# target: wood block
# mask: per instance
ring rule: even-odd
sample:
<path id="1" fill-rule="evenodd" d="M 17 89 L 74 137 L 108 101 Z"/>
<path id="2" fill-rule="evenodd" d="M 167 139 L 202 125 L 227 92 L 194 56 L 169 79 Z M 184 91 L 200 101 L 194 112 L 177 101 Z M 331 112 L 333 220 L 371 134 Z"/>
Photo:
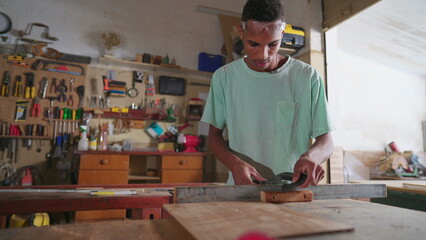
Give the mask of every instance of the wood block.
<path id="1" fill-rule="evenodd" d="M 303 190 L 301 191 L 281 192 L 269 192 L 261 191 L 261 201 L 264 202 L 276 203 L 295 202 L 308 202 L 312 201 L 313 197 L 313 195 L 312 191 Z"/>

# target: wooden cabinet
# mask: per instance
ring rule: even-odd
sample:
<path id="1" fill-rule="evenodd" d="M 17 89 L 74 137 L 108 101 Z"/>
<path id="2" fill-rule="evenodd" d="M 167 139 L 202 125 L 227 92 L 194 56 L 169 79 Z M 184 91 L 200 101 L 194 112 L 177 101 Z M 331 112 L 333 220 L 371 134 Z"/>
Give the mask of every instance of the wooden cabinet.
<path id="1" fill-rule="evenodd" d="M 180 156 L 163 156 L 161 163 L 161 183 L 187 183 L 202 182 L 203 178 L 203 156 L 187 156 L 184 155 Z"/>
<path id="2" fill-rule="evenodd" d="M 78 183 L 80 185 L 120 184 L 128 184 L 129 180 L 156 181 L 163 183 L 199 183 L 203 182 L 203 161 L 206 153 L 186 153 L 164 152 L 122 152 L 104 151 L 100 152 L 92 151 L 75 151 L 74 154 L 80 154 L 80 159 Z M 82 222 L 98 220 L 125 219 L 125 209 L 119 209 L 117 210 L 76 211 L 76 222 Z M 158 174 L 155 176 L 129 176 L 129 172 L 130 156 L 140 156 L 132 159 L 132 163 L 136 160 L 136 164 L 142 164 L 146 156 L 156 156 Z"/>
<path id="3" fill-rule="evenodd" d="M 81 154 L 80 160 L 78 184 L 82 185 L 95 184 L 128 184 L 129 155 L 92 154 Z M 106 219 L 125 219 L 126 209 L 118 209 L 116 210 L 81 211 L 76 211 L 76 221 L 88 221 Z"/>

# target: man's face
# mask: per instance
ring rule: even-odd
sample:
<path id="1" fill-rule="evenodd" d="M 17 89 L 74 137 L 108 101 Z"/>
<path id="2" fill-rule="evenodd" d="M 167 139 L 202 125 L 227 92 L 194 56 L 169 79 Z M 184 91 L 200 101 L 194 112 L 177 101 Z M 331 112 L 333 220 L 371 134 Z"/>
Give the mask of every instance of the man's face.
<path id="1" fill-rule="evenodd" d="M 282 37 L 285 24 L 279 20 L 274 22 L 264 23 L 249 20 L 238 27 L 240 38 L 242 39 L 246 55 L 247 55 L 246 62 L 253 71 L 264 72 L 273 70 L 278 65 L 277 57 L 277 53 L 280 47 Z"/>

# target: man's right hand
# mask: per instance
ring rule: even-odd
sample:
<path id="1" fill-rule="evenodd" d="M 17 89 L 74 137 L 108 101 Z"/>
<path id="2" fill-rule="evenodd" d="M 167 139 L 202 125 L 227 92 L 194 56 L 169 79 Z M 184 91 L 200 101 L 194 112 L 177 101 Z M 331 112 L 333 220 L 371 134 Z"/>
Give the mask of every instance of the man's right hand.
<path id="1" fill-rule="evenodd" d="M 257 180 L 258 181 L 266 181 L 266 179 L 261 176 L 254 167 L 253 167 L 249 164 L 241 160 L 240 159 L 238 163 L 233 165 L 231 170 L 233 177 L 235 185 L 252 185 L 254 184 L 253 179 Z"/>
<path id="2" fill-rule="evenodd" d="M 219 129 L 212 125 L 210 125 L 208 139 L 209 145 L 214 154 L 216 158 L 224 164 L 232 173 L 235 185 L 249 185 L 254 184 L 252 178 L 259 181 L 265 181 L 265 179 L 259 174 L 255 168 L 231 152 L 223 137 L 223 130 Z"/>

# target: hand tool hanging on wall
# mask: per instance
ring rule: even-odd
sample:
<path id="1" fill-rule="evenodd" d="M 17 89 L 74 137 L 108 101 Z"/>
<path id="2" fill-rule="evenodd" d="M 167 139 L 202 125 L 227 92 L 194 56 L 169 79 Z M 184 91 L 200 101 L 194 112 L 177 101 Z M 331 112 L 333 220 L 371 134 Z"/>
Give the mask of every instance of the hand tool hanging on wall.
<path id="1" fill-rule="evenodd" d="M 4 71 L 3 74 L 3 79 L 1 91 L 1 96 L 7 96 L 5 97 L 9 96 L 10 80 L 10 75 L 9 71 Z"/>
<path id="2" fill-rule="evenodd" d="M 82 108 L 83 104 L 83 100 L 85 93 L 85 88 L 82 84 L 80 87 L 79 85 L 76 89 L 77 95 L 78 93 L 79 101 L 78 108 Z"/>
<path id="3" fill-rule="evenodd" d="M 34 117 L 40 117 L 41 111 L 40 106 L 39 100 L 40 102 L 40 100 L 37 96 L 34 100 L 33 106 L 31 112 L 31 116 Z"/>
<path id="4" fill-rule="evenodd" d="M 46 98 L 49 99 L 50 103 L 50 107 L 53 107 L 54 105 L 54 101 L 58 98 L 54 96 L 50 96 Z"/>
<path id="5" fill-rule="evenodd" d="M 68 89 L 65 83 L 65 79 L 62 79 L 60 84 L 58 85 L 57 89 L 59 92 L 59 96 L 58 94 L 57 101 L 60 102 L 65 102 L 67 98 L 66 99 L 66 94 L 64 93 L 66 93 Z"/>
<path id="6" fill-rule="evenodd" d="M 17 75 L 15 79 L 15 84 L 14 97 L 22 97 L 23 95 L 22 79 L 21 75 Z"/>
<path id="7" fill-rule="evenodd" d="M 48 85 L 48 81 L 47 78 L 43 77 L 41 81 L 40 82 L 39 97 L 44 98 L 46 97 L 46 93 Z"/>
<path id="8" fill-rule="evenodd" d="M 56 78 L 52 78 L 51 84 L 49 92 L 50 94 L 55 93 L 56 95 L 57 91 L 57 80 Z"/>
<path id="9" fill-rule="evenodd" d="M 85 75 L 84 68 L 81 66 L 77 64 L 65 63 L 54 61 L 38 59 L 32 64 L 31 68 L 35 70 L 44 70 L 49 71 L 62 72 L 77 75 Z M 80 73 L 76 72 L 67 71 L 56 69 L 54 69 L 48 68 L 49 65 L 70 66 L 76 67 L 80 69 Z M 41 64 L 41 68 L 40 66 Z"/>
<path id="10" fill-rule="evenodd" d="M 27 76 L 26 83 L 25 94 L 25 98 L 35 98 L 35 94 L 34 79 L 34 74 L 32 72 L 23 73 Z"/>
<path id="11" fill-rule="evenodd" d="M 75 79 L 73 78 L 68 79 L 70 80 L 70 85 L 69 90 L 70 92 L 74 91 L 74 85 Z"/>
<path id="12" fill-rule="evenodd" d="M 138 91 L 135 87 L 136 80 L 134 77 L 132 83 L 132 88 L 128 89 L 127 91 L 127 95 L 132 98 L 134 98 L 138 96 Z"/>
<path id="13" fill-rule="evenodd" d="M 69 107 L 73 107 L 74 103 L 73 99 L 73 95 L 70 94 L 68 98 L 67 105 Z"/>
<path id="14" fill-rule="evenodd" d="M 49 32 L 49 27 L 46 25 L 42 23 L 32 23 L 28 25 L 26 30 L 20 30 L 19 32 L 19 36 L 22 37 L 26 35 L 30 35 L 31 31 L 33 27 L 34 26 L 44 28 L 44 33 L 43 37 L 46 39 L 52 40 L 53 41 L 57 41 L 58 39 L 59 38 L 50 35 Z"/>

